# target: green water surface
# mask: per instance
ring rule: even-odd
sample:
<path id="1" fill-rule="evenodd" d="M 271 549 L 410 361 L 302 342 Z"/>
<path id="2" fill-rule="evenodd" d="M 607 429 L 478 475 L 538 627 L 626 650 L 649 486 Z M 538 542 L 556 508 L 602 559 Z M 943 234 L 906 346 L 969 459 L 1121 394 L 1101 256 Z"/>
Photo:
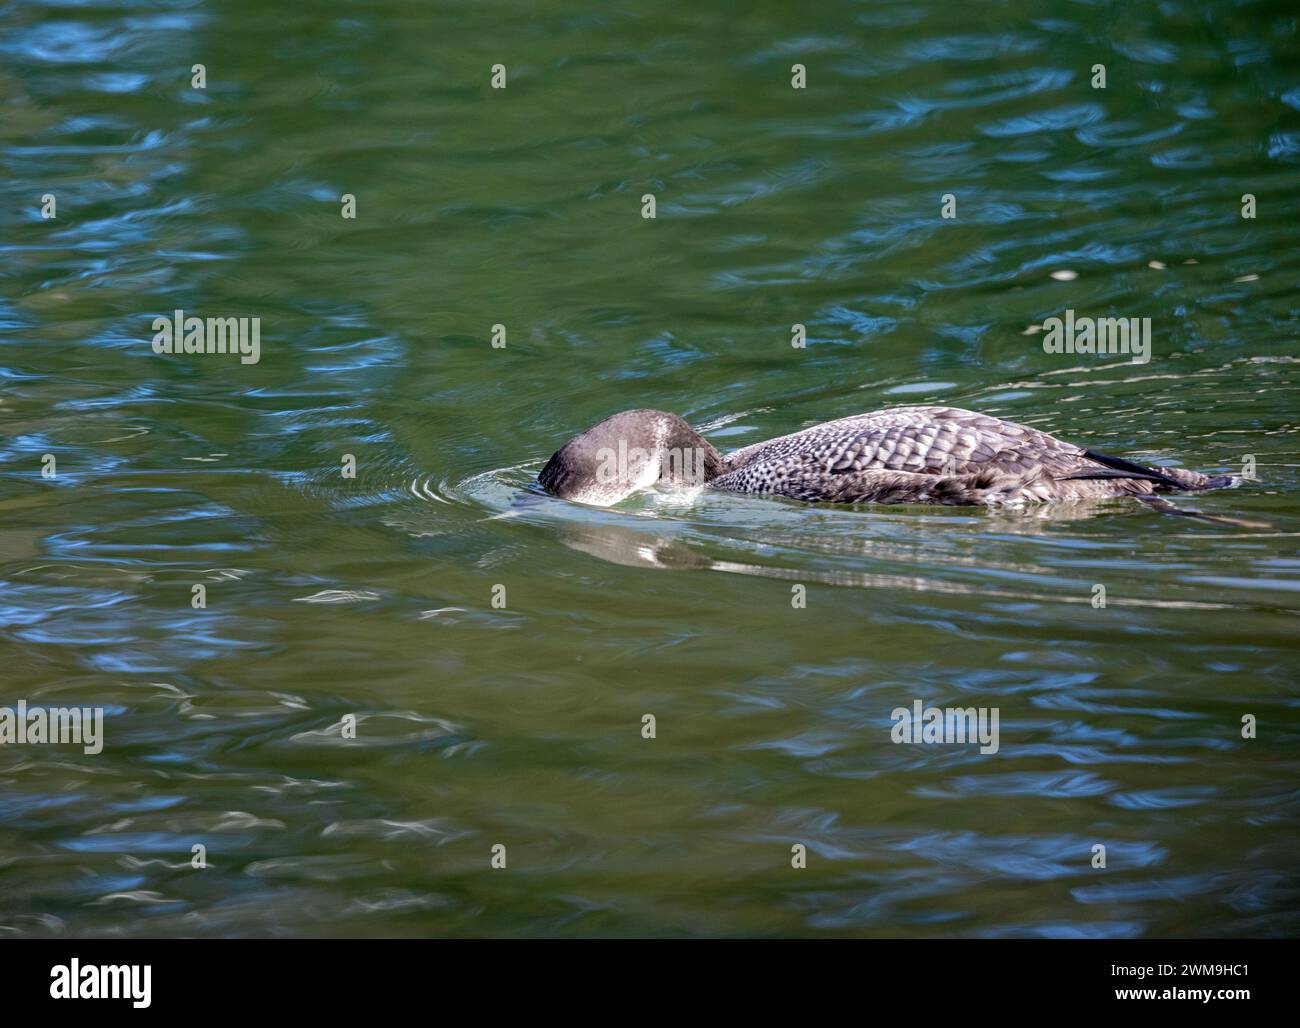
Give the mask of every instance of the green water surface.
<path id="1" fill-rule="evenodd" d="M 1300 38 L 1293 4 L 1214 2 L 506 3 L 17 0 L 0 9 L 0 702 L 103 707 L 105 748 L 0 745 L 0 935 L 609 936 L 1292 936 L 1300 927 L 1297 680 L 1300 255 Z M 1250 529 L 1160 515 L 1130 502 L 1038 509 L 824 508 L 724 494 L 642 496 L 605 511 L 540 496 L 535 472 L 564 439 L 617 410 L 650 406 L 683 414 L 723 451 L 859 411 L 912 402 L 976 408 L 1138 461 L 1257 475 L 1237 488 L 1180 501 L 1188 508 L 1270 524 Z M 153 353 L 151 320 L 175 311 L 261 318 L 261 360 Z M 1151 320 L 1152 359 L 1045 353 L 1036 326 L 1064 312 Z M 891 711 L 914 703 L 998 709 L 1001 747 L 893 744 Z"/>

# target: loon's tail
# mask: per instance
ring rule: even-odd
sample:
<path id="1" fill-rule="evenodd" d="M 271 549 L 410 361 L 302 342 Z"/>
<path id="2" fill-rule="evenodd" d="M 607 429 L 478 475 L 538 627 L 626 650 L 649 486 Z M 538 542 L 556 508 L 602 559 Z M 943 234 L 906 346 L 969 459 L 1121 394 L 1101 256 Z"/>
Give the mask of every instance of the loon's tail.
<path id="1" fill-rule="evenodd" d="M 1210 476 L 1180 468 L 1155 468 L 1086 449 L 1083 456 L 1109 470 L 1109 473 L 1097 472 L 1098 477 L 1123 477 L 1151 481 L 1156 491 L 1198 491 L 1231 487 L 1239 483 L 1239 477 L 1228 475 L 1218 475 Z M 1072 478 L 1084 478 L 1093 477 L 1090 473 L 1081 472 L 1065 477 Z"/>
<path id="2" fill-rule="evenodd" d="M 1179 468 L 1154 468 L 1086 449 L 1084 456 L 1106 469 L 1093 472 L 1079 472 L 1064 477 L 1074 479 L 1097 478 L 1129 478 L 1151 482 L 1154 492 L 1179 492 L 1200 491 L 1232 487 L 1239 484 L 1240 478 L 1230 475 L 1207 475 Z M 1156 495 L 1135 494 L 1137 499 L 1161 513 L 1191 518 L 1208 522 L 1248 528 L 1274 528 L 1270 523 L 1240 519 L 1185 510 Z"/>

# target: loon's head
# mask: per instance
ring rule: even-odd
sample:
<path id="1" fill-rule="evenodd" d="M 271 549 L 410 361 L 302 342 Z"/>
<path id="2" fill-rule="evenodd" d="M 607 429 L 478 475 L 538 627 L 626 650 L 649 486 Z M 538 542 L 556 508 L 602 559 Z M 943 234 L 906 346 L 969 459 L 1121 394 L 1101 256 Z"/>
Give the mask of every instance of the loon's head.
<path id="1" fill-rule="evenodd" d="M 595 505 L 611 505 L 641 490 L 661 484 L 678 489 L 701 486 L 725 470 L 723 459 L 709 443 L 678 415 L 652 410 L 632 410 L 613 415 L 569 441 L 553 455 L 539 475 L 539 482 L 547 491 L 562 498 Z"/>

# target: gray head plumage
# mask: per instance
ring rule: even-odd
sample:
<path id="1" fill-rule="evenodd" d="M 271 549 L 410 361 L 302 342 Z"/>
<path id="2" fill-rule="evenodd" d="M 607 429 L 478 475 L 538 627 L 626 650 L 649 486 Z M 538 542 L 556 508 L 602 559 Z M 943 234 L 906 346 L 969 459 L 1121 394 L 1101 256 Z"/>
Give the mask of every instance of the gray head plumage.
<path id="1" fill-rule="evenodd" d="M 676 488 L 700 487 L 726 470 L 722 456 L 684 420 L 675 414 L 652 410 L 634 410 L 617 413 L 570 440 L 549 459 L 538 478 L 545 490 L 564 499 L 599 505 L 611 505 L 638 491 L 660 485 Z"/>

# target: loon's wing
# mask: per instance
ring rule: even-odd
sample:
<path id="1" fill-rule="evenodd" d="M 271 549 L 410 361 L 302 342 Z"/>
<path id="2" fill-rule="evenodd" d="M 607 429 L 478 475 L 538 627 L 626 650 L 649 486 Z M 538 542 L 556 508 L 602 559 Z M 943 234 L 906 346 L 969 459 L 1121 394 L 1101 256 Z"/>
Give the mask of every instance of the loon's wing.
<path id="1" fill-rule="evenodd" d="M 1057 439 L 1039 430 L 963 409 L 940 407 L 903 407 L 844 418 L 738 450 L 726 458 L 728 472 L 775 470 L 785 467 L 837 475 L 877 469 L 935 474 L 966 474 L 987 470 L 1020 474 L 1038 469 L 1059 476 L 1093 467 L 1082 448 Z"/>
<path id="2" fill-rule="evenodd" d="M 805 500 L 956 503 L 987 502 L 1012 498 L 1038 500 L 1106 497 L 1216 488 L 1234 484 L 1232 476 L 1208 476 L 1181 468 L 1153 468 L 1079 447 L 1030 427 L 962 409 L 942 407 L 903 407 L 840 419 L 745 448 L 725 457 L 725 472 L 710 482 L 711 488 L 750 493 L 785 495 Z"/>

